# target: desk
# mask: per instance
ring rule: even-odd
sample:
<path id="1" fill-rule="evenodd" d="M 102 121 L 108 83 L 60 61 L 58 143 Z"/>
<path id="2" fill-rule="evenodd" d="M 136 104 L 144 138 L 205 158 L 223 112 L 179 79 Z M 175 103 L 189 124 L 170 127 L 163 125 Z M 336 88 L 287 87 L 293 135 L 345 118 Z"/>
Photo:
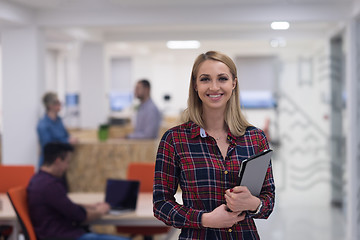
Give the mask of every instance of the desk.
<path id="1" fill-rule="evenodd" d="M 9 198 L 8 198 L 7 194 L 3 193 L 0 193 L 0 206 L 1 204 L 0 213 L 0 225 L 9 225 L 13 226 L 13 232 L 10 238 L 10 239 L 14 240 L 17 239 L 17 238 L 19 231 L 20 226 L 19 225 L 16 214 L 13 208 Z"/>
<path id="2" fill-rule="evenodd" d="M 111 215 L 109 214 L 102 217 L 101 219 L 91 222 L 93 224 L 110 224 L 120 226 L 165 226 L 164 223 L 153 216 L 152 193 L 140 193 L 138 198 L 136 211 L 132 212 L 124 213 L 120 215 Z M 73 201 L 79 204 L 86 204 L 99 202 L 104 201 L 104 193 L 69 193 L 69 198 Z"/>
<path id="3" fill-rule="evenodd" d="M 138 199 L 136 211 L 122 214 L 120 215 L 105 215 L 100 219 L 92 222 L 92 224 L 106 225 L 129 226 L 166 226 L 163 222 L 157 219 L 153 216 L 152 197 L 152 193 L 140 193 Z M 10 239 L 13 240 L 17 239 L 19 232 L 20 227 L 17 218 L 16 214 L 7 195 L 3 193 L 0 193 L 0 200 L 2 204 L 2 207 L 0 211 L 0 224 L 5 224 L 13 226 L 13 233 Z M 87 204 L 99 202 L 104 201 L 104 193 L 69 193 L 69 198 L 73 201 L 79 204 Z M 177 193 L 175 197 L 180 204 L 181 202 L 181 193 Z"/>

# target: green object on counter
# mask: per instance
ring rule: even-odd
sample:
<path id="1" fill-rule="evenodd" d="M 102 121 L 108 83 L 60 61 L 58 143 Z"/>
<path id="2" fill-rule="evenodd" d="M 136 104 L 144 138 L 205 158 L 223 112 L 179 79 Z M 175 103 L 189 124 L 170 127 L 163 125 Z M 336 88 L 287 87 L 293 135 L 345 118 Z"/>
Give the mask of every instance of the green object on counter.
<path id="1" fill-rule="evenodd" d="M 108 138 L 109 129 L 109 125 L 105 124 L 101 125 L 100 126 L 98 132 L 98 137 L 100 141 L 106 141 Z"/>

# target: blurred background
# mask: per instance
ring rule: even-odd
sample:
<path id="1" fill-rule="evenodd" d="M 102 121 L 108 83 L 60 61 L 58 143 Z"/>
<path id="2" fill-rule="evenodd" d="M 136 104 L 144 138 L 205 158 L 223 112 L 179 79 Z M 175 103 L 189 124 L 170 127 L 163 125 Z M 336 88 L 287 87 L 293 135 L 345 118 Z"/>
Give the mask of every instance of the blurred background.
<path id="1" fill-rule="evenodd" d="M 277 189 L 277 202 L 273 215 L 267 220 L 257 221 L 262 239 L 360 239 L 360 141 L 358 136 L 360 132 L 360 64 L 360 0 L 199 0 L 195 1 L 137 0 L 0 0 L 0 123 L 2 164 L 37 164 L 39 151 L 36 129 L 37 120 L 45 113 L 40 99 L 46 91 L 57 92 L 63 105 L 61 115 L 67 128 L 83 142 L 96 137 L 97 128 L 104 123 L 113 126 L 113 138 L 118 138 L 127 127 L 131 128 L 138 103 L 133 94 L 134 85 L 141 78 L 148 78 L 152 85 L 151 96 L 163 114 L 162 131 L 179 123 L 179 115 L 186 107 L 191 68 L 194 60 L 199 54 L 211 50 L 222 51 L 231 57 L 237 65 L 243 111 L 252 124 L 267 131 L 271 146 L 275 151 L 273 167 Z M 281 22 L 279 27 L 272 22 Z"/>

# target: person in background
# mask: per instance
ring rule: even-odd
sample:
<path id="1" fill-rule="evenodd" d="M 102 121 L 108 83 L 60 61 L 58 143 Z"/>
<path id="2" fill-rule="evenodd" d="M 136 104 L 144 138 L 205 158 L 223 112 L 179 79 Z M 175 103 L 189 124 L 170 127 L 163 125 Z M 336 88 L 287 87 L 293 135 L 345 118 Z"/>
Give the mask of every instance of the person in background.
<path id="1" fill-rule="evenodd" d="M 42 99 L 46 112 L 44 116 L 40 119 L 38 123 L 37 128 L 38 137 L 41 149 L 40 157 L 39 162 L 39 168 L 42 164 L 43 160 L 43 151 L 44 147 L 47 143 L 54 142 L 60 142 L 73 144 L 76 143 L 77 139 L 70 136 L 68 132 L 65 128 L 61 118 L 58 114 L 61 109 L 61 104 L 56 93 L 49 92 L 44 95 Z"/>
<path id="2" fill-rule="evenodd" d="M 29 213 L 37 238 L 41 239 L 54 238 L 84 240 L 90 239 L 109 240 L 123 240 L 128 238 L 86 232 L 82 224 L 99 218 L 109 212 L 110 207 L 107 203 L 102 202 L 86 205 L 79 205 L 72 202 L 67 195 L 67 191 L 61 178 L 67 169 L 69 165 L 73 148 L 69 143 L 47 143 L 44 148 L 44 162 L 40 169 L 31 179 L 27 188 Z"/>
<path id="3" fill-rule="evenodd" d="M 188 106 L 183 115 L 184 123 L 168 130 L 163 136 L 159 144 L 156 160 L 154 179 L 153 204 L 154 215 L 168 225 L 181 229 L 179 239 L 244 239 L 249 240 L 260 239 L 253 218 L 268 218 L 274 208 L 275 194 L 275 188 L 271 163 L 269 164 L 261 192 L 259 196 L 253 196 L 246 186 L 237 186 L 238 175 L 242 161 L 253 155 L 269 148 L 268 142 L 263 131 L 249 124 L 241 112 L 239 98 L 239 91 L 236 66 L 229 57 L 219 52 L 211 51 L 198 56 L 194 63 L 191 76 L 189 89 Z M 177 191 L 179 185 L 182 191 L 183 204 L 177 203 L 174 196 Z"/>
<path id="4" fill-rule="evenodd" d="M 150 83 L 147 79 L 143 79 L 138 81 L 136 85 L 134 95 L 139 99 L 141 103 L 138 110 L 136 117 L 136 122 L 134 132 L 128 135 L 127 138 L 134 139 L 153 139 L 157 138 L 160 125 L 161 121 L 161 115 L 158 109 L 152 100 L 150 94 L 151 88 Z"/>

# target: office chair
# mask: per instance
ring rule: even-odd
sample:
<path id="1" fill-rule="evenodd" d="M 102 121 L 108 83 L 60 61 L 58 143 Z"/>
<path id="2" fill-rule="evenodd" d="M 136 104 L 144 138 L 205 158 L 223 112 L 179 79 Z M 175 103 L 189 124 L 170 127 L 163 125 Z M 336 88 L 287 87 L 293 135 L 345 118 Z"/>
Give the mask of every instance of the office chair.
<path id="1" fill-rule="evenodd" d="M 140 192 L 153 193 L 153 183 L 155 168 L 155 163 L 134 162 L 129 164 L 127 171 L 127 179 L 132 180 L 140 180 Z M 116 226 L 117 232 L 121 233 L 130 234 L 131 236 L 140 235 L 144 236 L 144 240 L 151 240 L 153 235 L 160 234 L 164 234 L 170 231 L 171 227 L 165 226 L 144 227 L 134 226 L 128 226 L 124 227 L 120 226 Z"/>
<path id="2" fill-rule="evenodd" d="M 29 181 L 34 174 L 35 170 L 33 165 L 0 165 L 0 193 L 6 193 L 10 188 L 18 186 L 27 186 Z"/>
<path id="3" fill-rule="evenodd" d="M 27 194 L 26 187 L 24 186 L 18 186 L 20 187 L 16 187 L 9 189 L 7 193 L 10 200 L 13 206 L 21 226 L 22 227 L 25 238 L 25 240 L 37 240 L 34 230 L 29 214 L 27 200 Z"/>
<path id="4" fill-rule="evenodd" d="M 15 187 L 8 190 L 7 194 L 15 211 L 23 232 L 25 239 L 26 240 L 37 240 L 37 238 L 35 234 L 34 228 L 31 221 L 28 208 L 27 199 L 27 191 L 25 186 L 17 186 L 19 187 Z M 42 240 L 74 240 L 76 239 L 68 238 L 60 238 L 55 237 L 51 238 L 47 238 Z"/>
<path id="5" fill-rule="evenodd" d="M 20 186 L 20 185 L 25 186 L 27 185 L 30 179 L 33 175 L 35 170 L 33 165 L 0 165 L 0 193 L 6 193 L 11 187 Z M 0 227 L 0 239 L 8 239 L 13 231 L 12 226 L 2 225 Z"/>

